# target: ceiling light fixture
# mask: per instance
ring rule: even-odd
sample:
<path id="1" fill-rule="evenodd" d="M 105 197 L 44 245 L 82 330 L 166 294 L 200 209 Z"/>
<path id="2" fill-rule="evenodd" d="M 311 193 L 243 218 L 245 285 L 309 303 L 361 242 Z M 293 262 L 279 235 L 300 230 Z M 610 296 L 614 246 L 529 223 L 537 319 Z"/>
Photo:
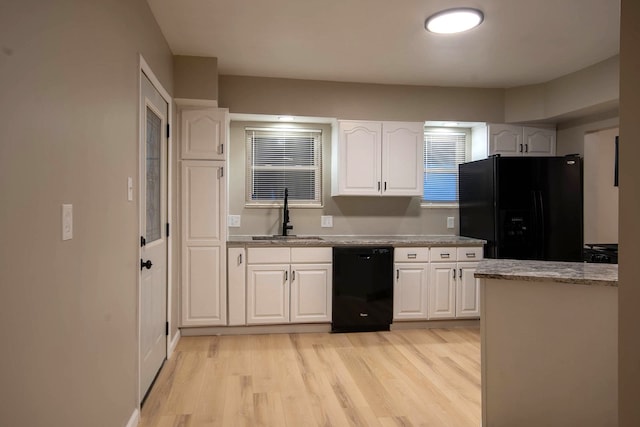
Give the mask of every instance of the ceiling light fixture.
<path id="1" fill-rule="evenodd" d="M 425 28 L 430 32 L 442 34 L 449 34 L 463 32 L 471 29 L 479 25 L 483 22 L 484 16 L 483 12 L 477 9 L 469 8 L 453 8 L 436 13 L 430 16 L 425 22 Z"/>

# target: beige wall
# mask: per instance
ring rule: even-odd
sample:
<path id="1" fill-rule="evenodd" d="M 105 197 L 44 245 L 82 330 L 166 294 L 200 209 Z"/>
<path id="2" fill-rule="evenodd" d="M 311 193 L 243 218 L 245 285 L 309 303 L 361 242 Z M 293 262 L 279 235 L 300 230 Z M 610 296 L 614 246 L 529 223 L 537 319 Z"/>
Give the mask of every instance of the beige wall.
<path id="1" fill-rule="evenodd" d="M 584 155 L 584 138 L 587 133 L 614 128 L 618 127 L 620 121 L 618 116 L 619 112 L 615 109 L 601 114 L 584 117 L 561 123 L 557 125 L 557 155 L 577 154 Z"/>
<path id="2" fill-rule="evenodd" d="M 619 57 L 615 56 L 597 64 L 559 78 L 544 83 L 507 89 L 505 96 L 505 121 L 510 123 L 515 122 L 562 120 L 598 113 L 617 107 L 619 96 Z"/>
<path id="3" fill-rule="evenodd" d="M 503 122 L 504 116 L 504 89 L 482 89 L 349 83 L 221 75 L 219 82 L 219 105 L 230 109 L 231 113 L 275 114 L 320 117 L 331 117 L 341 119 L 416 121 L 440 120 Z"/>
<path id="4" fill-rule="evenodd" d="M 174 98 L 206 100 L 218 100 L 218 75 L 217 58 L 213 57 L 203 57 L 176 55 L 173 58 L 174 76 Z"/>
<path id="5" fill-rule="evenodd" d="M 145 0 L 63 1 L 4 1 L 0 18 L 0 147 L 0 315 L 2 352 L 0 368 L 0 426 L 124 426 L 137 406 L 137 341 L 138 203 L 127 202 L 126 177 L 133 176 L 137 187 L 138 161 L 138 105 L 139 53 L 142 53 L 167 90 L 172 91 L 172 56 Z M 61 203 L 74 204 L 74 239 L 61 242 Z"/>
<path id="6" fill-rule="evenodd" d="M 587 134 L 584 139 L 584 243 L 618 243 L 618 215 L 619 195 L 618 187 L 614 186 L 615 144 L 615 139 L 619 132 L 618 128 L 615 128 Z"/>
<path id="7" fill-rule="evenodd" d="M 320 208 L 290 208 L 291 223 L 294 225 L 293 234 L 308 235 L 396 235 L 431 234 L 457 234 L 458 230 L 457 224 L 458 209 L 421 208 L 419 197 L 331 197 L 330 172 L 331 146 L 331 125 L 309 124 L 304 126 L 316 129 L 321 128 L 323 132 L 323 196 L 324 206 Z M 229 170 L 229 214 L 241 216 L 241 228 L 229 228 L 229 236 L 276 234 L 281 232 L 282 209 L 245 207 L 246 183 L 246 144 L 244 131 L 245 127 L 263 127 L 269 125 L 264 123 L 232 121 L 230 135 Z M 332 215 L 334 227 L 330 228 L 320 228 L 320 215 Z M 446 229 L 446 216 L 456 217 L 456 229 Z"/>
<path id="8" fill-rule="evenodd" d="M 640 44 L 640 29 L 637 24 L 640 17 L 640 3 L 636 0 L 622 0 L 621 22 L 620 129 L 620 243 L 619 276 L 620 280 L 619 295 L 619 369 L 620 427 L 640 426 L 640 405 L 638 405 L 638 388 L 640 384 L 640 329 L 638 325 L 638 307 L 640 303 L 640 251 L 638 243 L 640 238 L 640 169 L 637 164 L 640 154 L 640 144 L 637 139 L 640 134 L 640 82 L 640 56 L 637 51 Z"/>

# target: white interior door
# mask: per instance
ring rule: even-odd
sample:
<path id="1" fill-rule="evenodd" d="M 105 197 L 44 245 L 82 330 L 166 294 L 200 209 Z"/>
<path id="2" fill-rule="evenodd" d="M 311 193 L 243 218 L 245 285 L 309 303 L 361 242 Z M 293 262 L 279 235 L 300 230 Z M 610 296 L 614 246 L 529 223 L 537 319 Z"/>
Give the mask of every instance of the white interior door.
<path id="1" fill-rule="evenodd" d="M 140 201 L 141 205 L 140 229 L 141 233 L 140 288 L 140 399 L 142 401 L 166 357 L 167 254 L 166 218 L 167 210 L 167 134 L 168 104 L 146 76 L 142 72 L 141 81 L 141 114 L 142 136 L 140 153 L 141 189 Z"/>

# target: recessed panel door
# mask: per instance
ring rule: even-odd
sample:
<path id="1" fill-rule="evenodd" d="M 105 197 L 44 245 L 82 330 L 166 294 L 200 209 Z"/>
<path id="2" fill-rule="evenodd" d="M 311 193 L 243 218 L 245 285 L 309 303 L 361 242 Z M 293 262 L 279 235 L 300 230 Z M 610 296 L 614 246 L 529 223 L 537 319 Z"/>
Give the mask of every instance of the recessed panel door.
<path id="1" fill-rule="evenodd" d="M 140 211 L 141 217 L 140 301 L 140 400 L 144 397 L 166 357 L 166 328 L 167 280 L 167 238 L 165 230 L 167 207 L 167 127 L 168 107 L 167 103 L 146 76 L 141 74 L 141 120 L 142 134 L 140 163 L 141 179 Z"/>

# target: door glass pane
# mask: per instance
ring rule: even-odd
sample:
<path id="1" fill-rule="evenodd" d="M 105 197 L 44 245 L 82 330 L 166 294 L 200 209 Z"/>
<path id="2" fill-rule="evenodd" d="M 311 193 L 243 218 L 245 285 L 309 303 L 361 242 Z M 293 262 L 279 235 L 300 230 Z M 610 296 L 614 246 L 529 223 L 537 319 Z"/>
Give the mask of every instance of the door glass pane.
<path id="1" fill-rule="evenodd" d="M 146 122 L 146 237 L 147 244 L 161 238 L 161 132 L 161 127 L 162 121 L 160 117 L 147 107 Z"/>

